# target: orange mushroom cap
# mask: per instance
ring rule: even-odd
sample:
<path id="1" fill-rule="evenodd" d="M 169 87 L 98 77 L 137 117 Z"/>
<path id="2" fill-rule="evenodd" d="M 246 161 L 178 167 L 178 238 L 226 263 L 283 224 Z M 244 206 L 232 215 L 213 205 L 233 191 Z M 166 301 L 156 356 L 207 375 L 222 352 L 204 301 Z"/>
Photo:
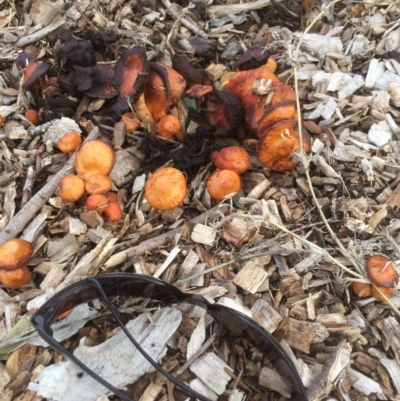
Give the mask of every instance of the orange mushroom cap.
<path id="1" fill-rule="evenodd" d="M 185 96 L 191 98 L 196 99 L 200 98 L 213 91 L 213 86 L 209 85 L 206 85 L 196 84 L 192 86 L 185 92 Z"/>
<path id="2" fill-rule="evenodd" d="M 394 286 L 398 282 L 398 278 L 395 269 L 393 265 L 385 256 L 381 255 L 373 255 L 366 261 L 366 269 L 368 277 L 374 284 L 381 287 L 390 288 Z"/>
<path id="3" fill-rule="evenodd" d="M 116 202 L 109 202 L 109 203 L 104 213 L 108 220 L 114 222 L 119 220 L 123 217 L 123 213 L 118 203 Z"/>
<path id="4" fill-rule="evenodd" d="M 31 280 L 31 274 L 27 266 L 22 266 L 12 270 L 8 270 L 0 269 L 0 283 L 6 286 L 6 287 L 14 290 L 19 288 L 24 285 L 28 284 Z"/>
<path id="5" fill-rule="evenodd" d="M 300 148 L 300 141 L 299 134 L 297 130 L 297 120 L 287 120 L 276 124 L 264 131 L 259 132 L 260 138 L 258 145 L 258 151 L 257 156 L 260 162 L 274 171 L 282 172 L 294 169 L 298 163 L 292 160 L 291 155 Z M 309 153 L 311 149 L 311 138 L 303 127 L 302 131 L 303 143 L 303 148 L 306 153 Z"/>
<path id="6" fill-rule="evenodd" d="M 152 115 L 155 121 L 159 121 L 162 117 L 168 113 L 168 107 L 177 105 L 183 94 L 186 87 L 186 80 L 177 72 L 173 69 L 161 63 L 150 62 L 150 67 L 149 80 L 144 90 L 145 102 L 148 109 Z"/>
<path id="7" fill-rule="evenodd" d="M 356 295 L 361 298 L 371 296 L 372 292 L 372 286 L 369 284 L 367 284 L 359 282 L 354 282 L 353 285 L 353 290 Z"/>
<path id="8" fill-rule="evenodd" d="M 152 175 L 146 183 L 145 188 L 145 192 L 144 194 L 147 201 L 153 208 L 160 210 L 167 210 L 172 209 L 180 205 L 185 198 L 187 190 L 185 176 L 180 170 L 172 167 L 166 167 L 159 170 Z"/>
<path id="9" fill-rule="evenodd" d="M 122 115 L 121 118 L 125 125 L 125 129 L 128 133 L 132 132 L 136 130 L 140 127 L 141 124 L 138 118 L 135 113 L 129 112 Z"/>
<path id="10" fill-rule="evenodd" d="M 246 150 L 243 147 L 235 146 L 224 147 L 221 151 L 220 150 L 213 161 L 216 167 L 220 170 L 229 170 L 234 171 L 239 174 L 243 173 L 249 168 L 251 163 L 250 156 Z"/>
<path id="11" fill-rule="evenodd" d="M 209 193 L 212 198 L 218 201 L 222 200 L 229 196 L 233 196 L 237 194 L 241 189 L 241 180 L 239 175 L 235 172 L 231 170 L 216 170 L 209 178 L 206 185 Z"/>
<path id="12" fill-rule="evenodd" d="M 63 177 L 60 182 L 58 191 L 58 195 L 62 200 L 63 203 L 73 202 L 78 200 L 84 195 L 85 191 L 85 184 L 84 180 L 80 177 L 76 175 L 71 174 Z"/>
<path id="13" fill-rule="evenodd" d="M 266 110 L 264 114 L 259 121 L 257 132 L 264 132 L 268 128 L 276 124 L 285 120 L 292 120 L 296 119 L 297 113 L 296 106 L 296 102 L 291 100 L 283 100 L 285 101 L 278 102 L 274 104 Z"/>
<path id="14" fill-rule="evenodd" d="M 30 257 L 32 256 L 33 250 L 32 244 L 26 240 L 15 238 L 4 243 L 0 245 L 0 269 L 11 270 L 21 267 L 26 264 Z"/>
<path id="15" fill-rule="evenodd" d="M 27 109 L 25 113 L 25 117 L 34 125 L 38 124 L 40 122 L 39 118 L 38 113 L 35 109 Z"/>
<path id="16" fill-rule="evenodd" d="M 65 153 L 69 153 L 73 152 L 79 147 L 82 142 L 82 140 L 81 135 L 75 132 L 67 132 L 60 138 L 57 144 L 57 146 L 61 152 Z"/>
<path id="17" fill-rule="evenodd" d="M 85 190 L 90 194 L 104 194 L 110 190 L 112 186 L 112 181 L 108 176 L 103 174 L 98 173 L 90 176 L 85 182 Z"/>
<path id="18" fill-rule="evenodd" d="M 97 139 L 92 139 L 84 142 L 78 151 L 76 156 L 75 165 L 76 172 L 85 179 L 87 179 L 92 175 L 98 173 L 108 175 L 113 169 L 116 159 L 115 153 L 113 149 L 109 144 Z"/>
<path id="19" fill-rule="evenodd" d="M 379 290 L 388 298 L 393 294 L 394 288 L 392 287 L 390 288 L 378 286 Z M 372 295 L 378 300 L 382 302 L 386 300 L 385 299 L 373 286 L 372 289 Z"/>
<path id="20" fill-rule="evenodd" d="M 94 210 L 98 213 L 100 214 L 104 213 L 108 206 L 109 202 L 107 196 L 100 194 L 93 194 L 88 197 L 86 203 L 85 207 L 86 205 L 87 210 Z"/>
<path id="21" fill-rule="evenodd" d="M 180 132 L 181 126 L 179 119 L 173 115 L 169 114 L 167 114 L 160 119 L 158 125 L 158 131 L 160 136 L 167 139 L 170 139 L 174 137 L 174 135 Z"/>
<path id="22" fill-rule="evenodd" d="M 25 90 L 26 89 L 30 87 L 39 77 L 47 72 L 50 67 L 50 65 L 45 63 L 33 62 L 32 62 L 25 67 L 24 76 L 24 82 L 23 86 Z"/>
<path id="23" fill-rule="evenodd" d="M 0 126 L 3 126 L 4 122 L 4 120 L 3 116 L 0 115 Z"/>
<path id="24" fill-rule="evenodd" d="M 109 203 L 114 202 L 118 202 L 118 194 L 114 192 L 107 192 L 105 195 L 107 196 Z"/>

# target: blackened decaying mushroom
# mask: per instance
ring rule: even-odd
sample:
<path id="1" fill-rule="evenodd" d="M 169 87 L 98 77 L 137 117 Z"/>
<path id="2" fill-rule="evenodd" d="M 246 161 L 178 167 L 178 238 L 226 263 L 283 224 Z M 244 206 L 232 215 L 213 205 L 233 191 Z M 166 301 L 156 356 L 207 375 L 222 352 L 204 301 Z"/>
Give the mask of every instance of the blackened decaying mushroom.
<path id="1" fill-rule="evenodd" d="M 95 51 L 101 54 L 103 54 L 106 52 L 108 44 L 114 43 L 117 39 L 117 35 L 115 31 L 110 30 L 106 30 L 100 27 L 96 32 L 92 30 L 85 31 L 84 39 L 89 41 L 92 45 Z"/>
<path id="2" fill-rule="evenodd" d="M 59 38 L 63 46 L 58 53 L 58 61 L 60 65 L 61 69 L 68 72 L 73 70 L 77 67 L 88 67 L 94 65 L 94 50 L 92 44 L 86 41 L 80 41 L 73 37 L 72 33 L 68 29 L 64 29 L 59 33 Z"/>
<path id="3" fill-rule="evenodd" d="M 173 69 L 161 63 L 150 62 L 150 73 L 148 82 L 144 90 L 145 102 L 148 109 L 156 121 L 157 121 L 167 114 L 170 107 L 177 105 L 183 94 L 186 86 L 186 80 L 177 72 Z"/>
<path id="4" fill-rule="evenodd" d="M 49 70 L 50 66 L 49 64 L 36 62 L 32 62 L 26 66 L 24 73 L 24 82 L 23 86 L 25 90 L 35 83 L 38 78 L 44 74 Z"/>
<path id="5" fill-rule="evenodd" d="M 210 85 L 211 81 L 208 76 L 204 69 L 194 67 L 190 62 L 186 55 L 178 54 L 176 53 L 172 58 L 172 67 L 178 72 L 185 78 L 187 82 L 187 86 L 190 87 L 195 84 Z"/>
<path id="6" fill-rule="evenodd" d="M 244 71 L 258 68 L 267 63 L 270 56 L 269 52 L 266 49 L 261 48 L 253 50 L 247 50 L 238 61 L 235 62 L 234 67 L 235 70 Z"/>
<path id="7" fill-rule="evenodd" d="M 130 49 L 126 49 L 122 54 L 115 66 L 113 79 L 111 80 L 111 84 L 119 89 L 119 97 L 117 102 L 114 106 L 115 111 L 120 114 L 124 113 L 128 108 L 128 102 L 131 103 L 135 102 L 143 91 L 148 80 L 149 66 L 147 60 L 146 54 L 143 48 L 139 46 L 136 46 Z"/>
<path id="8" fill-rule="evenodd" d="M 39 116 L 41 121 L 45 122 L 50 121 L 56 118 L 67 117 L 72 118 L 75 114 L 78 104 L 76 101 L 72 100 L 65 96 L 59 98 L 54 98 L 52 97 L 44 99 L 39 98 L 38 101 Z"/>
<path id="9" fill-rule="evenodd" d="M 222 137 L 235 136 L 237 130 L 240 126 L 242 118 L 242 108 L 240 100 L 232 93 L 225 91 L 216 91 L 208 95 L 206 110 L 208 120 L 210 124 L 218 127 L 214 134 L 216 137 Z"/>

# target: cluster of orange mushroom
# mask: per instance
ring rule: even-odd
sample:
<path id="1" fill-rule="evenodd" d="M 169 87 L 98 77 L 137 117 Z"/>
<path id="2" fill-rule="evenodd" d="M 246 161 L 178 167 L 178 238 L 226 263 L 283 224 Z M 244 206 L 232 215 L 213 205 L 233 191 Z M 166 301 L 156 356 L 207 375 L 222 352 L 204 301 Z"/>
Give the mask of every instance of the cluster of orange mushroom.
<path id="1" fill-rule="evenodd" d="M 380 290 L 378 291 L 374 286 L 370 284 L 358 282 L 354 282 L 353 287 L 354 293 L 360 297 L 365 297 L 374 296 L 377 300 L 381 301 L 385 300 L 380 291 L 387 297 L 391 296 L 398 281 L 398 277 L 395 269 L 391 261 L 386 258 L 385 256 L 376 254 L 371 256 L 366 263 L 366 269 L 369 280 Z"/>
<path id="2" fill-rule="evenodd" d="M 11 289 L 17 289 L 29 283 L 31 279 L 31 273 L 26 265 L 31 256 L 32 256 L 33 250 L 32 244 L 26 240 L 15 238 L 0 245 L 0 283 Z"/>
<path id="3" fill-rule="evenodd" d="M 80 146 L 77 152 L 74 166 L 77 174 L 71 174 L 62 178 L 59 185 L 58 194 L 64 203 L 77 201 L 83 197 L 85 193 L 89 194 L 86 200 L 86 206 L 87 210 L 93 210 L 106 216 L 109 221 L 117 221 L 122 218 L 122 211 L 118 203 L 117 194 L 110 192 L 113 183 L 109 176 L 114 166 L 116 159 L 115 153 L 112 147 L 104 141 L 93 139 L 85 142 Z M 58 145 L 60 149 L 68 149 L 67 152 L 71 151 L 72 146 L 66 146 L 70 143 L 76 143 L 76 133 L 68 133 L 59 139 Z M 70 137 L 71 141 L 67 141 Z"/>

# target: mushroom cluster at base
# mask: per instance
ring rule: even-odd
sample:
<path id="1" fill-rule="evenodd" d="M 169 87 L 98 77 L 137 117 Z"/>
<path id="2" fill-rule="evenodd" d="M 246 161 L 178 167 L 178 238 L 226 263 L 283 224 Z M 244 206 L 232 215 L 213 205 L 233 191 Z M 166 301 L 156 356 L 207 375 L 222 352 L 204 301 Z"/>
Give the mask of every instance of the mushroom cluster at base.
<path id="1" fill-rule="evenodd" d="M 387 297 L 391 296 L 398 281 L 398 277 L 394 266 L 392 262 L 382 255 L 373 255 L 366 261 L 366 269 L 369 280 Z M 375 287 L 370 284 L 365 283 L 355 282 L 353 285 L 353 292 L 360 297 L 374 296 L 377 300 L 381 301 L 385 300 L 379 291 L 377 291 Z"/>
<path id="2" fill-rule="evenodd" d="M 17 289 L 24 285 L 29 283 L 31 279 L 31 274 L 26 264 L 32 255 L 33 251 L 33 248 L 31 243 L 25 240 L 16 238 L 8 241 L 0 245 L 0 283 L 11 289 Z"/>

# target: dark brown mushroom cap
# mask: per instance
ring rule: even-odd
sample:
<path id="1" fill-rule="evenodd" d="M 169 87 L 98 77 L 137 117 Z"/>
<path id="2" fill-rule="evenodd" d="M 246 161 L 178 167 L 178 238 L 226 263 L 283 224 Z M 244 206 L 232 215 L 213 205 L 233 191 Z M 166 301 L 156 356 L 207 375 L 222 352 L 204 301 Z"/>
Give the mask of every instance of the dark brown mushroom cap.
<path id="1" fill-rule="evenodd" d="M 194 67 L 191 63 L 186 55 L 176 53 L 172 58 L 172 66 L 174 70 L 175 70 L 183 76 L 187 82 L 187 86 L 189 87 L 196 84 L 205 85 L 210 85 L 212 83 L 204 69 Z"/>
<path id="2" fill-rule="evenodd" d="M 118 91 L 115 86 L 111 85 L 111 81 L 113 77 L 114 73 L 114 68 L 110 65 L 98 65 L 90 68 L 90 75 L 93 81 L 91 87 L 84 93 L 87 95 L 94 98 L 110 99 L 118 95 Z"/>
<path id="3" fill-rule="evenodd" d="M 300 148 L 300 138 L 297 129 L 297 120 L 287 120 L 276 124 L 260 132 L 260 137 L 258 145 L 257 157 L 262 164 L 274 171 L 282 172 L 294 169 L 299 164 L 292 159 L 292 154 Z M 303 146 L 304 152 L 309 153 L 311 149 L 311 138 L 303 127 L 302 130 Z"/>
<path id="4" fill-rule="evenodd" d="M 243 114 L 240 100 L 232 93 L 225 91 L 214 91 L 208 95 L 207 101 L 206 112 L 207 118 L 210 124 L 216 126 L 218 130 L 213 134 L 218 137 L 222 137 L 235 136 L 237 130 L 240 126 Z"/>
<path id="5" fill-rule="evenodd" d="M 3 243 L 0 247 L 0 269 L 11 270 L 24 266 L 32 255 L 33 251 L 32 244 L 25 240 L 16 238 Z"/>
<path id="6" fill-rule="evenodd" d="M 50 66 L 49 64 L 36 62 L 32 62 L 26 66 L 24 73 L 24 82 L 23 86 L 25 90 L 26 89 L 30 87 L 40 76 L 44 74 L 49 70 Z"/>
<path id="7" fill-rule="evenodd" d="M 146 54 L 143 48 L 139 46 L 136 46 L 132 48 L 124 51 L 115 65 L 114 74 L 110 84 L 120 89 L 119 90 L 120 94 L 117 102 L 113 107 L 116 112 L 121 114 L 128 110 L 128 103 L 134 103 L 139 97 L 143 91 L 148 79 L 149 66 L 147 60 Z"/>
<path id="8" fill-rule="evenodd" d="M 380 287 L 390 288 L 397 284 L 398 280 L 395 268 L 388 258 L 382 255 L 373 255 L 366 261 L 366 269 L 368 277 L 373 283 Z"/>
<path id="9" fill-rule="evenodd" d="M 269 52 L 264 48 L 260 48 L 252 50 L 248 50 L 243 54 L 239 60 L 234 63 L 234 69 L 236 70 L 243 71 L 250 70 L 258 68 L 267 63 L 270 56 Z"/>

